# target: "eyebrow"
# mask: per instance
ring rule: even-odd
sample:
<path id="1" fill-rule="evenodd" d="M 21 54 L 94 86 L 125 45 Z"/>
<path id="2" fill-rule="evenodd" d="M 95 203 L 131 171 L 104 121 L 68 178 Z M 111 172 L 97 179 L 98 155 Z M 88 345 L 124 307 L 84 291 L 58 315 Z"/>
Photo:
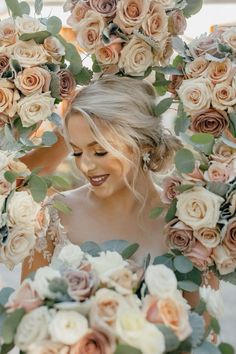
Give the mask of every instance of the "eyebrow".
<path id="1" fill-rule="evenodd" d="M 98 144 L 98 142 L 96 141 L 94 141 L 90 143 L 86 146 L 91 147 Z M 70 145 L 76 148 L 80 148 L 72 142 L 69 142 Z"/>

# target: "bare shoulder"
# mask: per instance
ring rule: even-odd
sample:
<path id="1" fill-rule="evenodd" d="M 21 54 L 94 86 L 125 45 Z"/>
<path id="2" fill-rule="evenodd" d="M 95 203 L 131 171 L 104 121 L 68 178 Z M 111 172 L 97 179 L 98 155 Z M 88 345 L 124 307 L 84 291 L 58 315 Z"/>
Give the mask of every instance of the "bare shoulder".
<path id="1" fill-rule="evenodd" d="M 56 194 L 54 194 L 52 198 L 56 201 L 59 201 L 64 203 L 71 207 L 75 204 L 73 203 L 79 203 L 82 201 L 84 202 L 86 199 L 88 194 L 89 188 L 88 190 L 88 185 L 86 185 L 70 190 L 66 191 Z"/>

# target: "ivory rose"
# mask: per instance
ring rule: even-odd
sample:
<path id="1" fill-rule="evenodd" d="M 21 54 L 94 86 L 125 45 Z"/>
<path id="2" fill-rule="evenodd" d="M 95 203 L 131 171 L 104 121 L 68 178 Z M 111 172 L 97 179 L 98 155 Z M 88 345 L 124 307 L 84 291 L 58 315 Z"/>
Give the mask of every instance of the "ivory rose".
<path id="1" fill-rule="evenodd" d="M 156 3 L 155 1 L 151 1 L 149 10 L 143 22 L 142 23 L 142 27 L 145 34 L 146 35 L 152 38 L 156 41 L 160 41 L 161 40 L 167 35 L 168 29 L 168 17 L 166 14 L 164 7 L 160 4 Z"/>
<path id="2" fill-rule="evenodd" d="M 172 40 L 171 36 L 168 35 L 162 39 L 160 43 L 160 47 L 154 58 L 155 63 L 159 64 L 163 66 L 167 66 L 169 64 L 171 56 L 172 56 L 173 52 Z"/>
<path id="3" fill-rule="evenodd" d="M 181 181 L 179 178 L 175 177 L 166 177 L 163 181 L 163 182 L 162 186 L 163 190 L 161 194 L 161 199 L 163 203 L 165 203 L 170 204 L 176 196 L 178 192 L 177 189 L 178 185 L 179 187 L 181 183 Z"/>
<path id="4" fill-rule="evenodd" d="M 201 270 L 203 270 L 213 263 L 211 258 L 212 252 L 212 248 L 208 248 L 204 246 L 201 242 L 197 241 L 193 247 L 190 252 L 186 252 L 185 255 L 186 256 L 192 261 L 195 266 Z"/>
<path id="5" fill-rule="evenodd" d="M 174 219 L 166 225 L 165 230 L 165 232 L 167 240 L 166 239 L 167 244 L 170 249 L 178 249 L 183 252 L 191 251 L 192 248 L 195 244 L 196 240 L 194 236 L 193 235 L 193 230 L 182 222 L 177 219 Z"/>
<path id="6" fill-rule="evenodd" d="M 207 69 L 207 74 L 206 76 L 215 84 L 225 81 L 233 75 L 233 70 L 231 60 L 228 58 L 227 58 L 223 61 L 211 61 Z"/>
<path id="7" fill-rule="evenodd" d="M 86 13 L 89 9 L 83 2 L 78 1 L 73 8 L 70 15 L 67 20 L 67 24 L 75 28 L 76 28 L 80 21 L 84 18 Z"/>
<path id="8" fill-rule="evenodd" d="M 225 275 L 230 273 L 234 271 L 236 267 L 236 257 L 232 255 L 230 251 L 227 247 L 226 245 L 218 245 L 217 247 L 213 249 L 212 257 L 216 264 L 218 270 L 221 275 Z"/>
<path id="9" fill-rule="evenodd" d="M 208 109 L 210 106 L 212 96 L 210 82 L 208 79 L 202 78 L 196 78 L 192 79 L 186 80 L 183 81 L 181 86 L 180 87 L 177 91 L 181 100 L 182 100 L 184 106 L 186 110 L 187 111 L 191 113 L 193 112 L 197 112 L 200 110 L 204 109 Z"/>
<path id="10" fill-rule="evenodd" d="M 79 267 L 80 266 L 84 256 L 84 253 L 79 246 L 71 244 L 69 244 L 62 248 L 62 249 L 60 252 L 58 257 L 60 261 L 61 261 L 67 265 L 69 269 L 75 269 Z"/>
<path id="11" fill-rule="evenodd" d="M 226 183 L 230 182 L 235 178 L 235 174 L 231 166 L 220 162 L 217 162 L 213 161 L 208 168 L 208 170 L 204 172 L 204 177 L 206 181 L 215 182 L 219 182 Z"/>
<path id="12" fill-rule="evenodd" d="M 221 241 L 221 237 L 220 230 L 217 228 L 210 228 L 204 227 L 206 228 L 202 228 L 196 231 L 194 231 L 194 237 L 200 241 L 205 247 L 209 248 L 213 248 L 217 246 L 220 242 Z"/>
<path id="13" fill-rule="evenodd" d="M 9 63 L 10 57 L 6 54 L 4 53 L 0 53 L 0 79 L 2 75 L 5 71 L 7 71 L 9 67 Z"/>
<path id="14" fill-rule="evenodd" d="M 179 195 L 177 195 L 177 207 L 176 216 L 187 225 L 191 227 L 195 230 L 197 230 L 203 227 L 207 227 L 214 228 L 219 219 L 220 213 L 220 207 L 224 200 L 223 198 L 211 192 L 200 186 L 195 186 L 195 187 L 182 193 Z"/>
<path id="15" fill-rule="evenodd" d="M 147 269 L 145 275 L 145 281 L 148 289 L 151 295 L 155 295 L 159 298 L 164 298 L 167 296 L 172 296 L 176 293 L 177 287 L 177 280 L 172 270 L 164 265 L 150 265 Z"/>
<path id="16" fill-rule="evenodd" d="M 38 269 L 35 275 L 35 277 L 33 283 L 33 287 L 37 292 L 39 295 L 41 299 L 50 298 L 54 299 L 57 295 L 49 289 L 49 285 L 51 281 L 55 278 L 59 278 L 60 276 L 60 272 L 48 266 L 46 266 Z"/>
<path id="17" fill-rule="evenodd" d="M 144 21 L 147 15 L 149 8 L 149 0 L 120 0 L 117 4 L 116 16 L 113 20 L 114 23 L 118 25 L 121 30 L 125 33 L 130 34 L 132 33 L 134 29 L 138 29 L 143 21 Z"/>
<path id="18" fill-rule="evenodd" d="M 17 31 L 20 35 L 26 33 L 33 33 L 41 31 L 44 31 L 46 28 L 46 26 L 41 23 L 37 18 L 32 17 L 25 14 L 23 14 L 22 17 L 17 16 L 15 20 L 15 23 Z"/>
<path id="19" fill-rule="evenodd" d="M 222 37 L 222 38 L 227 45 L 231 48 L 234 53 L 236 52 L 236 28 L 234 27 L 233 27 L 223 32 Z"/>
<path id="20" fill-rule="evenodd" d="M 191 78 L 197 78 L 200 76 L 205 76 L 207 67 L 208 67 L 209 63 L 207 59 L 204 59 L 206 58 L 201 56 L 196 58 L 191 62 L 188 62 L 185 67 L 185 71 L 188 77 Z"/>
<path id="21" fill-rule="evenodd" d="M 83 19 L 78 24 L 76 29 L 77 33 L 77 39 L 78 43 L 86 52 L 90 53 L 94 53 L 97 48 L 102 44 L 101 39 L 102 33 L 105 27 L 105 23 L 103 17 L 98 13 L 91 10 L 88 10 L 85 15 Z"/>
<path id="22" fill-rule="evenodd" d="M 3 46 L 7 46 L 11 45 L 15 43 L 17 38 L 17 33 L 15 24 L 13 18 L 8 18 L 6 19 L 2 19 L 4 20 L 0 21 L 0 45 Z"/>
<path id="23" fill-rule="evenodd" d="M 220 319 L 223 314 L 224 310 L 224 305 L 222 295 L 220 289 L 216 290 L 212 288 L 212 287 L 208 285 L 209 286 L 204 286 L 199 288 L 200 296 L 204 301 L 206 303 L 206 307 L 209 314 L 214 317 L 218 319 Z"/>
<path id="24" fill-rule="evenodd" d="M 169 31 L 172 35 L 183 35 L 187 27 L 187 22 L 185 17 L 182 11 L 180 10 L 174 10 L 170 15 L 169 19 L 169 23 L 168 27 Z"/>
<path id="25" fill-rule="evenodd" d="M 36 94 L 30 95 L 20 100 L 18 103 L 17 111 L 21 119 L 23 127 L 29 127 L 37 123 L 47 119 L 52 113 L 53 109 L 54 101 L 55 99 L 51 97 L 49 92 L 46 92 L 42 94 Z"/>
<path id="26" fill-rule="evenodd" d="M 60 342 L 67 345 L 72 345 L 76 343 L 79 339 L 83 337 L 88 330 L 88 322 L 86 318 L 82 315 L 77 312 L 73 311 L 66 311 L 61 310 L 56 313 L 53 317 L 49 324 L 49 331 L 52 340 L 56 342 Z"/>
<path id="27" fill-rule="evenodd" d="M 3 113 L 7 115 L 12 118 L 15 114 L 17 109 L 17 101 L 18 101 L 20 97 L 19 93 L 15 88 L 14 84 L 6 79 L 4 78 L 0 78 L 0 113 Z"/>
<path id="28" fill-rule="evenodd" d="M 63 99 L 69 99 L 74 97 L 76 86 L 76 82 L 73 76 L 70 72 L 69 70 L 63 70 L 65 69 L 61 70 L 57 73 L 57 77 L 59 78 L 60 98 Z"/>
<path id="29" fill-rule="evenodd" d="M 223 111 L 212 108 L 208 108 L 197 112 L 191 116 L 191 130 L 202 133 L 209 133 L 213 135 L 215 136 L 213 137 L 219 137 L 225 129 L 227 129 L 229 125 L 229 119 L 227 113 Z"/>
<path id="30" fill-rule="evenodd" d="M 43 46 L 35 43 L 34 40 L 25 41 L 21 41 L 19 40 L 14 46 L 12 55 L 19 63 L 23 68 L 31 67 L 39 65 L 44 64 L 47 62 L 47 54 Z"/>
<path id="31" fill-rule="evenodd" d="M 101 14 L 102 16 L 107 17 L 111 17 L 116 14 L 116 9 L 118 0 L 90 0 L 89 2 L 91 9 Z"/>
<path id="32" fill-rule="evenodd" d="M 27 68 L 17 75 L 14 81 L 15 84 L 18 89 L 25 95 L 30 95 L 34 93 L 40 93 L 49 91 L 50 84 L 51 80 L 51 77 L 50 72 L 40 67 L 34 67 L 32 68 Z"/>
<path id="33" fill-rule="evenodd" d="M 118 64 L 119 68 L 124 70 L 126 74 L 134 76 L 139 76 L 144 75 L 145 71 L 152 65 L 153 61 L 153 56 L 150 45 L 141 39 L 137 38 L 134 36 L 124 47 L 121 52 L 120 59 Z"/>
<path id="34" fill-rule="evenodd" d="M 113 352 L 111 348 L 111 346 L 108 339 L 103 333 L 93 330 L 89 330 L 79 341 L 79 342 L 73 345 L 70 350 L 69 354 L 79 354 L 77 353 L 86 354 L 110 354 Z"/>
<path id="35" fill-rule="evenodd" d="M 217 162 L 229 164 L 235 157 L 236 159 L 236 149 L 225 144 L 221 141 L 218 141 L 213 147 L 213 154 L 210 156 L 212 160 L 216 161 Z"/>
<path id="36" fill-rule="evenodd" d="M 111 274 L 109 278 L 106 283 L 108 287 L 113 288 L 119 293 L 122 295 L 127 295 L 133 293 L 133 289 L 135 289 L 138 283 L 138 279 L 137 274 L 133 273 L 130 269 L 126 268 L 122 269 L 120 269 Z"/>
<path id="37" fill-rule="evenodd" d="M 29 346 L 29 348 L 27 352 L 27 354 L 69 354 L 69 347 L 64 345 L 60 343 L 55 342 L 48 340 L 44 340 L 37 343 L 33 343 L 33 344 Z"/>
<path id="38" fill-rule="evenodd" d="M 46 306 L 41 307 L 37 308 L 25 315 L 22 319 L 19 325 L 18 325 L 15 337 L 15 343 L 18 348 L 23 351 L 27 351 L 30 346 L 31 345 L 41 341 L 48 337 L 48 326 L 47 326 L 49 319 L 49 315 L 48 310 Z"/>
<path id="39" fill-rule="evenodd" d="M 50 36 L 46 38 L 43 43 L 43 46 L 46 51 L 55 61 L 55 63 L 60 62 L 63 55 L 64 57 L 65 53 L 65 48 L 62 44 L 56 37 Z"/>
<path id="40" fill-rule="evenodd" d="M 232 86 L 227 82 L 223 82 L 216 85 L 214 88 L 212 96 L 212 106 L 217 109 L 222 110 L 226 110 L 230 108 L 235 105 L 236 105 L 236 88 Z"/>
<path id="41" fill-rule="evenodd" d="M 223 244 L 229 249 L 232 255 L 236 257 L 236 217 L 232 217 L 228 222 L 223 228 L 222 231 L 223 240 Z"/>

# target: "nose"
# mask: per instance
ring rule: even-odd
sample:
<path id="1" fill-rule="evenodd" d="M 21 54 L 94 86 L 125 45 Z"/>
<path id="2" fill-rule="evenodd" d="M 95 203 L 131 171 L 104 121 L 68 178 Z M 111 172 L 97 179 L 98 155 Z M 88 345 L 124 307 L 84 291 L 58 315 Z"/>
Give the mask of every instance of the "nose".
<path id="1" fill-rule="evenodd" d="M 89 173 L 90 172 L 94 170 L 96 166 L 94 161 L 92 157 L 87 155 L 88 154 L 83 153 L 80 159 L 79 164 L 79 168 L 83 174 L 88 175 Z"/>

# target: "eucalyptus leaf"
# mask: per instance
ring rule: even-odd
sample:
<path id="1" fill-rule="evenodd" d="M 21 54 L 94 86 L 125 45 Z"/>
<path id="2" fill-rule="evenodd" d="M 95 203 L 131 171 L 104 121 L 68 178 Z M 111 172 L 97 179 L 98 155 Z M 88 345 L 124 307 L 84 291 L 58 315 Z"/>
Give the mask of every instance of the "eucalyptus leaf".
<path id="1" fill-rule="evenodd" d="M 153 70 L 166 75 L 183 75 L 183 74 L 182 70 L 180 70 L 172 66 L 160 67 L 156 66 L 152 68 Z"/>
<path id="2" fill-rule="evenodd" d="M 188 273 L 193 270 L 193 263 L 186 257 L 182 255 L 178 256 L 177 255 L 174 259 L 174 266 L 178 272 L 183 273 Z"/>
<path id="3" fill-rule="evenodd" d="M 155 219 L 159 217 L 162 213 L 164 210 L 164 208 L 162 207 L 157 207 L 153 209 L 152 209 L 149 215 L 150 220 L 151 219 Z"/>
<path id="4" fill-rule="evenodd" d="M 95 55 L 93 53 L 92 58 L 93 63 L 92 67 L 92 71 L 96 73 L 98 73 L 102 71 L 102 70 L 97 60 Z"/>
<path id="5" fill-rule="evenodd" d="M 185 112 L 182 116 L 178 116 L 175 120 L 174 127 L 175 134 L 179 136 L 180 132 L 185 133 L 189 126 L 190 121 L 186 113 Z"/>
<path id="6" fill-rule="evenodd" d="M 9 297 L 14 291 L 14 289 L 9 287 L 7 287 L 3 288 L 0 292 L 0 303 L 1 305 L 5 305 L 8 301 Z"/>
<path id="7" fill-rule="evenodd" d="M 19 0 L 5 0 L 6 5 L 11 12 L 12 16 L 15 17 L 19 16 L 20 18 L 22 15 L 22 10 L 20 5 L 18 1 Z"/>
<path id="8" fill-rule="evenodd" d="M 69 66 L 68 69 L 73 75 L 75 75 L 79 74 L 79 73 L 82 69 L 82 61 L 74 60 L 75 61 L 71 61 Z"/>
<path id="9" fill-rule="evenodd" d="M 212 149 L 214 144 L 214 137 L 212 134 L 204 133 L 199 133 L 192 135 L 190 138 L 191 142 L 193 142 L 194 146 L 198 148 L 201 151 L 208 155 L 209 155 L 212 153 Z"/>
<path id="10" fill-rule="evenodd" d="M 182 57 L 179 55 L 177 55 L 174 59 L 172 65 L 177 68 L 180 66 L 184 65 L 184 61 Z"/>
<path id="11" fill-rule="evenodd" d="M 151 260 L 151 256 L 149 252 L 144 258 L 143 261 L 143 269 L 146 270 L 149 265 Z"/>
<path id="12" fill-rule="evenodd" d="M 24 309 L 18 309 L 13 312 L 8 314 L 5 319 L 2 326 L 2 331 L 1 335 L 3 339 L 5 344 L 10 344 L 13 342 L 16 330 L 21 320 L 25 313 Z"/>
<path id="13" fill-rule="evenodd" d="M 174 332 L 171 329 L 164 325 L 160 324 L 156 325 L 156 326 L 161 332 L 164 336 L 165 340 L 165 346 L 166 352 L 171 352 L 176 349 L 177 349 L 180 343 L 179 339 L 178 338 Z"/>
<path id="14" fill-rule="evenodd" d="M 118 344 L 114 353 L 115 354 L 142 354 L 142 351 L 136 348 L 132 347 L 128 345 L 122 344 Z"/>
<path id="15" fill-rule="evenodd" d="M 55 144 L 56 143 L 58 139 L 55 133 L 51 131 L 47 131 L 43 133 L 42 138 L 42 144 L 47 146 L 51 146 Z"/>
<path id="16" fill-rule="evenodd" d="M 62 25 L 62 23 L 61 19 L 56 16 L 53 16 L 49 17 L 49 18 L 47 22 L 47 28 L 48 32 L 49 32 L 53 35 L 55 35 L 59 33 L 61 29 Z"/>
<path id="17" fill-rule="evenodd" d="M 53 112 L 48 118 L 49 121 L 54 123 L 57 127 L 61 127 L 62 125 L 62 120 L 60 116 L 61 115 L 56 114 L 58 113 Z"/>
<path id="18" fill-rule="evenodd" d="M 189 292 L 193 292 L 197 291 L 199 287 L 198 286 L 198 285 L 193 282 L 189 280 L 185 280 L 181 281 L 178 281 L 178 287 L 182 290 Z"/>
<path id="19" fill-rule="evenodd" d="M 182 193 L 193 188 L 194 186 L 195 185 L 186 184 L 182 184 L 184 185 L 180 185 L 176 187 L 176 190 L 181 193 Z"/>
<path id="20" fill-rule="evenodd" d="M 53 175 L 55 176 L 51 176 L 52 183 L 53 187 L 57 188 L 68 189 L 71 187 L 71 183 L 66 179 L 64 177 L 57 175 Z"/>
<path id="21" fill-rule="evenodd" d="M 3 344 L 0 349 L 0 354 L 6 354 L 10 352 L 15 346 L 15 345 L 13 342 L 9 344 Z"/>
<path id="22" fill-rule="evenodd" d="M 43 44 L 45 39 L 50 36 L 51 36 L 51 34 L 50 32 L 45 30 L 46 31 L 41 31 L 30 33 L 25 33 L 20 36 L 19 39 L 23 41 L 28 41 L 33 39 L 37 44 Z"/>
<path id="23" fill-rule="evenodd" d="M 124 240 L 110 240 L 103 242 L 100 247 L 101 247 L 102 251 L 114 251 L 119 253 L 122 254 L 122 252 L 131 244 L 128 241 Z"/>
<path id="24" fill-rule="evenodd" d="M 29 180 L 29 188 L 33 198 L 35 202 L 39 202 L 38 203 L 44 200 L 47 194 L 47 185 L 43 178 L 40 177 L 35 175 L 32 175 Z"/>
<path id="25" fill-rule="evenodd" d="M 81 61 L 80 56 L 75 46 L 71 43 L 64 42 L 66 43 L 64 43 L 65 49 L 65 59 L 69 61 L 70 62 L 76 61 L 78 57 Z M 59 38 L 59 41 L 60 39 L 59 35 L 57 38 Z"/>
<path id="26" fill-rule="evenodd" d="M 207 182 L 207 189 L 213 193 L 223 197 L 225 197 L 226 194 L 229 189 L 230 188 L 228 184 L 220 182 Z"/>
<path id="27" fill-rule="evenodd" d="M 202 299 L 201 299 L 198 305 L 197 306 L 196 308 L 195 306 L 194 312 L 200 315 L 202 315 L 206 310 L 206 304 L 204 300 Z"/>
<path id="28" fill-rule="evenodd" d="M 220 332 L 220 326 L 218 320 L 216 318 L 212 317 L 211 319 L 210 326 L 213 331 L 217 334 L 221 333 Z"/>
<path id="29" fill-rule="evenodd" d="M 183 10 L 184 15 L 188 18 L 189 17 L 199 12 L 201 9 L 203 5 L 203 0 L 185 0 L 187 1 L 187 5 Z"/>
<path id="30" fill-rule="evenodd" d="M 169 109 L 173 102 L 173 98 L 169 97 L 170 98 L 166 98 L 162 100 L 161 100 L 155 108 L 155 113 L 158 117 L 159 116 L 165 112 Z"/>
<path id="31" fill-rule="evenodd" d="M 90 69 L 83 67 L 81 71 L 75 76 L 76 83 L 80 85 L 88 85 L 90 82 L 93 76 L 93 72 Z"/>
<path id="32" fill-rule="evenodd" d="M 68 205 L 60 201 L 54 201 L 53 203 L 53 207 L 66 214 L 70 213 L 72 210 Z"/>
<path id="33" fill-rule="evenodd" d="M 166 223 L 167 223 L 174 219 L 176 214 L 176 211 L 177 201 L 175 198 L 171 203 L 169 208 L 165 216 L 165 219 Z"/>
<path id="34" fill-rule="evenodd" d="M 53 278 L 49 283 L 49 290 L 53 292 L 54 293 L 59 293 L 63 295 L 65 295 L 67 294 L 68 284 L 66 280 L 60 277 L 55 277 L 57 278 Z"/>
<path id="35" fill-rule="evenodd" d="M 173 256 L 169 254 L 164 255 L 155 257 L 153 261 L 153 265 L 160 264 L 162 264 L 173 270 L 174 269 L 173 262 Z"/>
<path id="36" fill-rule="evenodd" d="M 189 150 L 185 148 L 184 148 L 178 151 L 177 152 L 175 156 L 175 164 L 178 171 L 182 173 L 192 173 L 195 167 L 195 160 L 192 152 Z"/>
<path id="37" fill-rule="evenodd" d="M 229 112 L 229 117 L 231 129 L 230 129 L 233 136 L 236 137 L 236 113 L 234 112 L 230 113 Z"/>
<path id="38" fill-rule="evenodd" d="M 138 243 L 135 243 L 131 244 L 126 248 L 123 250 L 121 254 L 124 259 L 128 259 L 132 257 L 135 254 L 139 247 L 139 244 Z"/>
<path id="39" fill-rule="evenodd" d="M 4 178 L 10 183 L 11 183 L 15 182 L 16 178 L 17 178 L 18 174 L 12 171 L 6 171 L 4 174 Z"/>
<path id="40" fill-rule="evenodd" d="M 20 7 L 23 15 L 24 14 L 29 15 L 30 13 L 30 8 L 29 4 L 25 1 L 21 1 L 23 2 L 20 2 Z"/>
<path id="41" fill-rule="evenodd" d="M 81 244 L 80 247 L 82 251 L 89 254 L 94 257 L 99 256 L 100 252 L 102 251 L 99 245 L 96 243 L 92 241 L 88 241 L 86 242 Z"/>
<path id="42" fill-rule="evenodd" d="M 35 13 L 38 15 L 40 15 L 42 11 L 43 7 L 43 0 L 35 0 L 34 6 L 35 10 Z"/>
<path id="43" fill-rule="evenodd" d="M 222 342 L 219 346 L 220 347 L 218 347 L 221 353 L 224 354 L 233 354 L 235 353 L 234 349 L 230 344 Z"/>
<path id="44" fill-rule="evenodd" d="M 209 342 L 205 341 L 200 345 L 200 346 L 194 349 L 193 350 L 192 354 L 221 354 L 220 350 L 213 344 Z"/>
<path id="45" fill-rule="evenodd" d="M 60 82 L 59 78 L 56 74 L 56 73 L 51 72 L 51 79 L 50 86 L 51 96 L 55 98 L 60 99 Z"/>
<path id="46" fill-rule="evenodd" d="M 203 317 L 198 314 L 194 312 L 193 312 L 189 314 L 189 322 L 192 329 L 192 333 L 190 337 L 190 340 L 193 348 L 195 348 L 201 344 L 204 338 L 205 334 L 205 323 Z"/>

